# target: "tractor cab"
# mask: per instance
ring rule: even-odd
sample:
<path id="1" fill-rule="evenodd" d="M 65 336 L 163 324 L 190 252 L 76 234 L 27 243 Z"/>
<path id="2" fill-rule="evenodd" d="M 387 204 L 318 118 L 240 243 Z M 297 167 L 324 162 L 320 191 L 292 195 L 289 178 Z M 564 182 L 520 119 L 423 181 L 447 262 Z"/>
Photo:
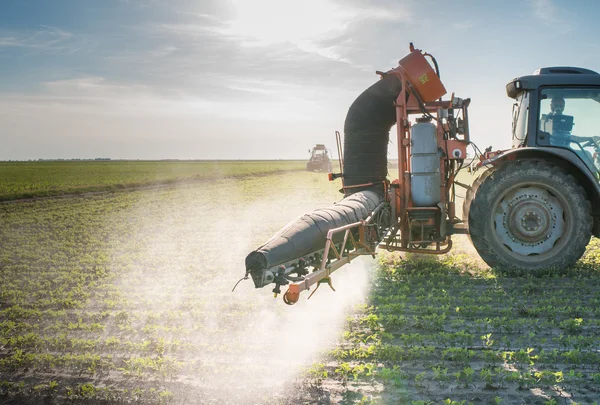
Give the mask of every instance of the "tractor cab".
<path id="1" fill-rule="evenodd" d="M 506 86 L 507 95 L 516 100 L 513 109 L 513 148 L 531 147 L 536 148 L 552 148 L 549 152 L 563 157 L 580 169 L 588 172 L 598 183 L 600 179 L 600 74 L 587 69 L 571 67 L 553 67 L 538 69 L 533 75 L 516 78 Z"/>

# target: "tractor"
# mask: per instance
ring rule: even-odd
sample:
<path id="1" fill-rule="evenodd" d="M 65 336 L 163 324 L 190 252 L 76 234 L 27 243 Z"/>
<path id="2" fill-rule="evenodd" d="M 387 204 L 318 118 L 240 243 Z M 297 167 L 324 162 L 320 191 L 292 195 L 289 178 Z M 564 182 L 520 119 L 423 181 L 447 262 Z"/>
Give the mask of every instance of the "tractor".
<path id="1" fill-rule="evenodd" d="M 306 165 L 306 171 L 315 171 L 330 172 L 332 171 L 331 154 L 329 150 L 322 144 L 315 144 L 317 145 L 308 151 L 311 155 L 309 160 Z"/>
<path id="2" fill-rule="evenodd" d="M 532 75 L 516 78 L 506 85 L 507 95 L 514 100 L 512 133 L 513 147 L 483 162 L 488 167 L 468 190 L 463 208 L 464 218 L 468 220 L 469 235 L 480 256 L 491 266 L 516 267 L 531 270 L 550 267 L 564 268 L 573 265 L 583 255 L 591 236 L 600 236 L 600 166 L 597 158 L 600 138 L 596 135 L 600 117 L 600 75 L 590 70 L 572 67 L 552 67 L 539 69 Z"/>
<path id="3" fill-rule="evenodd" d="M 547 268 L 563 269 L 573 265 L 583 255 L 592 235 L 600 238 L 600 139 L 595 135 L 600 123 L 600 74 L 586 69 L 571 67 L 548 67 L 510 81 L 506 86 L 507 96 L 514 100 L 512 123 L 512 149 L 481 152 L 470 138 L 468 111 L 471 100 L 451 95 L 449 99 L 441 99 L 447 92 L 440 79 L 439 67 L 434 56 L 414 48 L 411 42 L 409 54 L 399 61 L 398 67 L 385 72 L 378 71 L 380 79 L 360 95 L 351 106 L 346 118 L 339 173 L 329 173 L 329 180 L 341 179 L 343 198 L 332 206 L 306 214 L 283 228 L 265 243 L 246 257 L 246 278 L 251 277 L 257 289 L 274 283 L 273 293 L 279 294 L 282 286 L 289 286 L 283 297 L 288 305 L 297 302 L 300 293 L 322 283 L 331 284 L 331 274 L 360 255 L 375 255 L 377 249 L 425 254 L 442 254 L 451 250 L 453 234 L 468 234 L 479 255 L 492 268 L 516 268 L 531 271 Z M 398 179 L 391 181 L 387 177 L 387 151 L 390 130 L 396 124 L 398 155 Z M 467 166 L 482 174 L 470 185 L 457 180 L 458 172 Z M 462 217 L 456 213 L 456 187 L 466 188 Z M 472 146 L 480 159 L 474 166 L 467 158 L 467 148 Z M 337 133 L 338 150 L 342 147 L 341 136 Z"/>

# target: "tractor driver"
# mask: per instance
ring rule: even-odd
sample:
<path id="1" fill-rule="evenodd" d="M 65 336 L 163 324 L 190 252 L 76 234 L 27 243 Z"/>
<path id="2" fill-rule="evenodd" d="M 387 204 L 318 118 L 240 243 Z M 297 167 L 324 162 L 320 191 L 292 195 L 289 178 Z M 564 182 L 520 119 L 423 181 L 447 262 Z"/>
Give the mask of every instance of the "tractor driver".
<path id="1" fill-rule="evenodd" d="M 571 118 L 571 127 L 572 125 L 572 117 L 563 116 L 563 112 L 565 108 L 565 99 L 561 97 L 553 97 L 550 105 L 551 113 L 542 115 L 542 130 L 547 131 L 552 135 L 549 137 L 551 146 L 570 147 L 571 142 L 583 143 L 593 139 L 596 142 L 600 142 L 600 136 L 585 137 L 572 135 L 569 130 L 561 131 L 556 133 L 552 132 L 552 123 L 549 121 L 554 121 L 562 116 L 566 118 Z M 581 157 L 585 161 L 592 162 L 592 168 L 593 166 L 593 159 L 591 153 L 577 148 L 579 150 L 573 149 L 573 151 Z"/>
<path id="2" fill-rule="evenodd" d="M 551 100 L 551 106 L 550 104 L 551 111 L 551 115 L 561 115 L 564 110 L 565 106 L 565 102 L 564 98 L 560 97 L 556 97 Z"/>
<path id="3" fill-rule="evenodd" d="M 555 118 L 562 116 L 565 108 L 565 99 L 561 97 L 553 97 L 550 105 L 551 113 L 542 115 L 542 129 L 554 135 L 550 137 L 550 143 L 554 146 L 567 146 L 571 142 L 585 142 L 591 139 L 597 142 L 600 142 L 600 136 L 586 137 L 571 135 L 570 130 L 556 134 L 552 132 L 552 128 L 549 122 Z"/>

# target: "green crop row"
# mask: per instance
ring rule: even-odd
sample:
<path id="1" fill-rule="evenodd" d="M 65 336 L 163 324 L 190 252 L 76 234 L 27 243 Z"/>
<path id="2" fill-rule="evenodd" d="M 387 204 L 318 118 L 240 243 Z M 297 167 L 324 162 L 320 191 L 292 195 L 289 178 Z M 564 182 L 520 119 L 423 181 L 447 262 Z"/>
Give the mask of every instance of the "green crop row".
<path id="1" fill-rule="evenodd" d="M 534 278 L 528 275 L 501 273 L 483 269 L 458 255 L 435 258 L 406 255 L 402 261 L 395 255 L 383 255 L 373 280 L 373 289 L 366 304 L 356 308 L 355 314 L 347 319 L 346 328 L 336 348 L 328 352 L 327 362 L 312 370 L 313 384 L 323 384 L 328 379 L 338 379 L 342 386 L 353 383 L 359 392 L 370 392 L 361 388 L 376 381 L 383 383 L 383 388 L 375 395 L 371 390 L 368 403 L 386 403 L 383 398 L 404 398 L 407 403 L 469 403 L 469 398 L 478 397 L 486 403 L 501 403 L 503 395 L 510 398 L 512 390 L 562 390 L 571 398 L 585 398 L 582 403 L 595 396 L 600 382 L 599 328 L 600 270 L 595 267 L 599 242 L 595 239 L 577 268 L 558 273 L 551 271 Z M 452 392 L 451 399 L 440 402 L 439 398 L 443 392 Z M 548 394 L 548 404 L 559 400 L 559 396 Z"/>
<path id="2" fill-rule="evenodd" d="M 313 299 L 289 308 L 271 298 L 269 289 L 255 290 L 249 281 L 232 294 L 232 285 L 244 275 L 244 256 L 296 215 L 340 198 L 336 188 L 316 174 L 300 172 L 205 182 L 165 188 L 59 199 L 45 199 L 0 205 L 0 379 L 8 382 L 0 388 L 0 402 L 7 398 L 52 396 L 55 402 L 116 399 L 124 403 L 157 403 L 161 391 L 148 392 L 149 386 L 172 393 L 175 404 L 181 392 L 167 385 L 176 382 L 195 393 L 223 389 L 222 403 L 244 403 L 226 387 L 241 387 L 244 396 L 252 385 L 268 399 L 256 403 L 282 403 L 263 388 L 295 379 L 293 360 L 304 355 L 304 345 L 318 346 L 323 352 L 305 381 L 309 389 L 287 389 L 299 397 L 289 403 L 370 403 L 459 404 L 481 399 L 478 403 L 511 403 L 515 392 L 531 403 L 549 401 L 561 390 L 571 396 L 571 402 L 593 403 L 599 376 L 600 243 L 595 239 L 577 267 L 563 272 L 549 271 L 536 277 L 485 269 L 460 252 L 428 259 L 413 255 L 382 254 L 371 271 L 368 297 L 348 313 L 337 343 L 335 337 L 317 338 L 321 325 L 305 314 L 316 306 Z M 330 306 L 347 292 L 343 287 L 334 292 L 318 291 L 331 296 Z M 545 391 L 543 401 L 531 392 Z M 327 314 L 328 305 L 317 309 Z"/>
<path id="3" fill-rule="evenodd" d="M 301 161 L 120 161 L 47 161 L 25 162 L 0 162 L 0 201 L 5 200 L 66 194 L 75 194 L 100 190 L 113 191 L 126 188 L 163 184 L 171 184 L 183 181 L 225 178 L 253 175 L 261 175 L 286 171 L 296 171 L 305 169 L 305 162 Z"/>

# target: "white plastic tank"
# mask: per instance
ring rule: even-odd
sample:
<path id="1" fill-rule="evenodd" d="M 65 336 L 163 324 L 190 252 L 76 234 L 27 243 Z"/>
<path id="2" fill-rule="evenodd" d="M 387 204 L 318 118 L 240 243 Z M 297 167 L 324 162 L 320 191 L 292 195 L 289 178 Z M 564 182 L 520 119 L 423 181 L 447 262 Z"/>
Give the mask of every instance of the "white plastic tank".
<path id="1" fill-rule="evenodd" d="M 429 207 L 436 206 L 441 200 L 440 188 L 441 184 L 440 169 L 440 159 L 437 142 L 436 131 L 436 127 L 429 118 L 423 117 L 417 119 L 417 123 L 411 127 L 411 190 L 413 205 L 419 207 Z"/>

